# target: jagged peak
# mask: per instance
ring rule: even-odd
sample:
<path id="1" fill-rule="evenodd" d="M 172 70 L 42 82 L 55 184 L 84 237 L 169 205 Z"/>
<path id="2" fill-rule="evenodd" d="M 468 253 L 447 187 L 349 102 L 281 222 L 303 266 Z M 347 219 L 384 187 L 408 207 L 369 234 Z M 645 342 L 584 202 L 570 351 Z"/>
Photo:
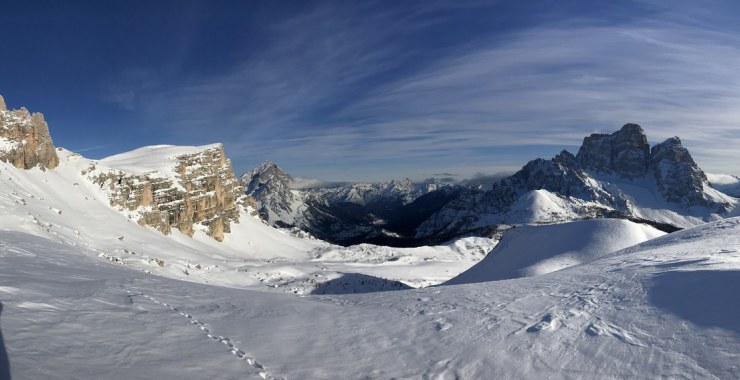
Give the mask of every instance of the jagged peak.
<path id="1" fill-rule="evenodd" d="M 245 173 L 241 176 L 242 180 L 250 181 L 255 177 L 260 176 L 267 173 L 275 173 L 279 175 L 287 178 L 292 181 L 292 177 L 286 172 L 271 160 L 265 160 L 257 166 Z"/>
<path id="2" fill-rule="evenodd" d="M 8 111 L 7 106 L 4 99 L 2 95 L 0 95 L 0 111 Z"/>

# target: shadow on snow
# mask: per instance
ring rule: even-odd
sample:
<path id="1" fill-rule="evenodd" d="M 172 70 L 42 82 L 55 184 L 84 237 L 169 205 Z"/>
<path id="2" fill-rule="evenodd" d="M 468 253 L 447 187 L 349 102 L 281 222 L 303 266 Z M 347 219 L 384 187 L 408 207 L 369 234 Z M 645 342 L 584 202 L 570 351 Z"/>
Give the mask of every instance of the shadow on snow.
<path id="1" fill-rule="evenodd" d="M 720 328 L 740 334 L 740 301 L 740 296 L 738 292 L 740 288 L 740 271 L 728 270 L 713 270 L 711 271 L 675 271 L 659 274 L 654 277 L 652 285 L 648 291 L 648 298 L 652 304 L 699 326 Z"/>
<path id="2" fill-rule="evenodd" d="M 367 275 L 354 273 L 344 273 L 341 277 L 324 282 L 311 292 L 311 294 L 343 294 L 364 293 L 412 289 L 411 287 L 398 281 L 384 279 Z"/>

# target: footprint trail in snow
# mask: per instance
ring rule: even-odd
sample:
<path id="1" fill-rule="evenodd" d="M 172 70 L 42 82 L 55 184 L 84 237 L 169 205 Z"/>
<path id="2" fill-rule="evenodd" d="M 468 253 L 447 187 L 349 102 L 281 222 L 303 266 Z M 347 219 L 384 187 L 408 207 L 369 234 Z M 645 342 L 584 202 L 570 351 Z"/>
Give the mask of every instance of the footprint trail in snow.
<path id="1" fill-rule="evenodd" d="M 222 343 L 228 348 L 229 352 L 241 360 L 243 360 L 257 372 L 256 374 L 263 379 L 281 379 L 269 374 L 265 369 L 265 367 L 253 358 L 248 356 L 243 350 L 233 344 L 230 338 L 215 334 L 206 327 L 204 323 L 196 319 L 190 314 L 184 312 L 170 304 L 162 301 L 143 293 L 126 290 L 130 297 L 139 296 L 143 297 L 157 304 L 167 308 L 187 319 L 189 323 L 197 327 L 209 338 L 214 341 Z"/>

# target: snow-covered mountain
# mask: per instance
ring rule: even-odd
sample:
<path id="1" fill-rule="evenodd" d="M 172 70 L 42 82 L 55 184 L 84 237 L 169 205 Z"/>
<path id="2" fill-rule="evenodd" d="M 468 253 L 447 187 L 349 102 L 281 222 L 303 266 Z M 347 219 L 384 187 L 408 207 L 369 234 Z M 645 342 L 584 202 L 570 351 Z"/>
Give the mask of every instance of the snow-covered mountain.
<path id="1" fill-rule="evenodd" d="M 607 216 L 637 219 L 684 228 L 735 214 L 738 200 L 711 187 L 705 174 L 697 165 L 678 137 L 671 138 L 650 148 L 642 128 L 635 124 L 626 124 L 617 132 L 610 134 L 594 134 L 585 138 L 576 156 L 564 150 L 551 160 L 537 159 L 529 162 L 518 172 L 494 185 L 490 191 L 470 190 L 462 193 L 423 223 L 416 231 L 417 238 L 442 235 L 454 236 L 495 224 L 530 223 L 548 223 Z"/>
<path id="2" fill-rule="evenodd" d="M 256 201 L 261 218 L 276 227 L 299 228 L 321 239 L 345 245 L 363 242 L 409 245 L 408 240 L 403 238 L 428 216 L 445 204 L 457 194 L 459 188 L 448 183 L 429 181 L 422 183 L 415 183 L 407 179 L 376 183 L 330 184 L 326 186 L 299 189 L 293 178 L 272 162 L 266 161 L 240 177 L 246 193 Z"/>
<path id="3" fill-rule="evenodd" d="M 564 150 L 551 160 L 537 159 L 529 162 L 518 172 L 495 183 L 491 189 L 447 184 L 414 184 L 407 180 L 373 184 L 352 184 L 296 189 L 292 178 L 273 163 L 266 162 L 241 177 L 247 193 L 255 199 L 263 219 L 276 226 L 296 227 L 320 238 L 342 244 L 366 242 L 407 245 L 422 245 L 470 235 L 489 236 L 500 225 L 528 223 L 548 223 L 604 217 L 615 217 L 650 223 L 667 231 L 688 227 L 736 214 L 737 199 L 720 192 L 733 186 L 710 185 L 706 175 L 698 166 L 677 136 L 651 147 L 640 125 L 629 123 L 613 134 L 595 134 L 586 137 L 576 156 Z"/>

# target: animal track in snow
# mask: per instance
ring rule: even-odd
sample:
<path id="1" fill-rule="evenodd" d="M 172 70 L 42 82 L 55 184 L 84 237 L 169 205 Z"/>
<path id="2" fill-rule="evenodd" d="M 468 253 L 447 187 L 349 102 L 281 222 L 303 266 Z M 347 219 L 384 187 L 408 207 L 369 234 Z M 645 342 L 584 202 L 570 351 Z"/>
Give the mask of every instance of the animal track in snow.
<path id="1" fill-rule="evenodd" d="M 141 296 L 157 304 L 170 309 L 173 312 L 175 312 L 187 319 L 189 323 L 196 326 L 209 338 L 223 344 L 228 348 L 230 353 L 239 359 L 245 361 L 248 365 L 257 370 L 257 375 L 264 379 L 279 379 L 279 378 L 269 374 L 265 369 L 265 367 L 253 358 L 248 356 L 243 350 L 235 346 L 228 337 L 213 334 L 205 325 L 204 323 L 194 318 L 191 314 L 180 311 L 179 309 L 168 303 L 160 301 L 155 298 L 143 293 L 126 290 L 131 300 L 135 296 Z"/>

